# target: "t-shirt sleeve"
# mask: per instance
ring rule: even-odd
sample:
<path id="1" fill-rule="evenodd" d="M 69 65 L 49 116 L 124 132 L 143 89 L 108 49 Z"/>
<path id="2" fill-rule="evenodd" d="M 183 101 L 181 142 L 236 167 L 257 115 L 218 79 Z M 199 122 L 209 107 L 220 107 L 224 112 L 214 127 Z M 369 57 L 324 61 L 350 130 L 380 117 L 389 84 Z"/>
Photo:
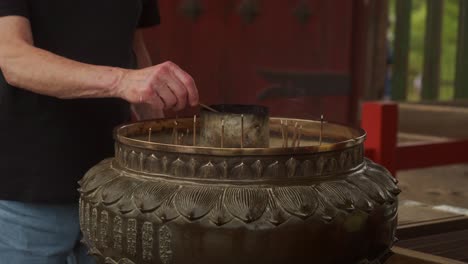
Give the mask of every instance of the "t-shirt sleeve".
<path id="1" fill-rule="evenodd" d="M 27 18 L 29 17 L 28 11 L 27 0 L 0 0 L 0 17 L 14 15 L 19 16 L 23 16 Z"/>
<path id="2" fill-rule="evenodd" d="M 158 1 L 156 0 L 143 0 L 143 6 L 142 11 L 139 22 L 138 27 L 142 28 L 146 27 L 150 27 L 156 25 L 160 23 L 160 17 L 158 5 Z M 11 0 L 9 1 L 13 1 L 15 0 Z"/>

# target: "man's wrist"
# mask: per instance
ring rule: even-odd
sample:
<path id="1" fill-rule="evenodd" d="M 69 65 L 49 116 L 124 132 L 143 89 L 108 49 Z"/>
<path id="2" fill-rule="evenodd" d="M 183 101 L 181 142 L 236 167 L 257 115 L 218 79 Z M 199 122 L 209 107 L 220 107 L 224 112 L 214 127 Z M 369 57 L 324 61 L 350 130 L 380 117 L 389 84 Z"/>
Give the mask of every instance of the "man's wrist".
<path id="1" fill-rule="evenodd" d="M 110 97 L 115 97 L 124 99 L 124 92 L 126 88 L 126 76 L 131 70 L 121 68 L 111 67 L 113 68 L 108 68 L 108 72 L 104 75 L 106 76 L 101 80 L 103 81 L 100 85 L 106 94 Z"/>

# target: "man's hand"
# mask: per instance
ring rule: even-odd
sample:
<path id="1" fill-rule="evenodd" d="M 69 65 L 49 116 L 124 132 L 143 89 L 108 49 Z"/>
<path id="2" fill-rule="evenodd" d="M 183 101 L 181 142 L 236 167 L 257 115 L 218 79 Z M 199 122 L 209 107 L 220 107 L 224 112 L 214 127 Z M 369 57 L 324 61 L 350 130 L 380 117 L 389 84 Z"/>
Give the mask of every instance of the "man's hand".
<path id="1" fill-rule="evenodd" d="M 184 109 L 188 104 L 192 106 L 198 105 L 198 92 L 194 81 L 190 75 L 181 69 L 175 64 L 171 62 L 166 62 L 161 64 L 138 70 L 125 70 L 119 82 L 116 87 L 116 95 L 134 104 L 149 104 L 156 110 L 174 110 L 178 111 Z"/>

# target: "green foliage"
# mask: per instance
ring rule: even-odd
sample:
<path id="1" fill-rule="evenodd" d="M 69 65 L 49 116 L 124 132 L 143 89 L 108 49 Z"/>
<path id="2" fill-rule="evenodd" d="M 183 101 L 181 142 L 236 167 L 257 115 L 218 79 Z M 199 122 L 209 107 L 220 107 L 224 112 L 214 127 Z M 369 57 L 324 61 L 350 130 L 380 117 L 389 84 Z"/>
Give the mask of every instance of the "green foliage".
<path id="1" fill-rule="evenodd" d="M 443 100 L 448 100 L 453 99 L 454 88 L 453 83 L 455 75 L 457 39 L 458 21 L 458 6 L 459 0 L 444 0 L 443 21 L 442 43 L 441 66 L 441 87 L 439 99 Z M 409 72 L 408 95 L 408 100 L 419 100 L 419 93 L 415 88 L 413 82 L 416 77 L 422 73 L 424 57 L 424 42 L 426 18 L 426 0 L 413 0 L 411 22 L 410 50 L 409 59 Z M 391 23 L 390 30 L 390 37 L 394 31 L 395 21 L 395 0 L 390 0 L 390 19 Z"/>

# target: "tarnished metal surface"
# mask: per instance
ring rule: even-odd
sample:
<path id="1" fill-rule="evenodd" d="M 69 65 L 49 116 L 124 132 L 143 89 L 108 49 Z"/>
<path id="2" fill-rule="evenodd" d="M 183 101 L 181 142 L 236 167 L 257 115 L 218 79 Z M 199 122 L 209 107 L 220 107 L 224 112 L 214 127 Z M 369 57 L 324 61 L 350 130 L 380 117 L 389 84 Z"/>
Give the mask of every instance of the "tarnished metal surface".
<path id="1" fill-rule="evenodd" d="M 270 124 L 270 148 L 229 148 L 170 145 L 174 120 L 162 120 L 127 125 L 116 129 L 116 157 L 100 163 L 90 170 L 81 181 L 80 221 L 85 240 L 100 263 L 146 263 L 169 264 L 201 263 L 205 264 L 240 263 L 270 264 L 275 263 L 374 263 L 393 245 L 397 218 L 397 196 L 400 191 L 387 170 L 363 157 L 364 132 L 331 123 L 324 131 L 324 144 L 317 146 L 318 125 L 314 121 L 288 119 L 288 123 L 300 122 L 304 128 L 303 146 L 299 147 L 280 148 L 279 119 L 271 119 Z M 179 119 L 178 128 L 182 131 L 193 126 L 190 119 Z M 152 142 L 145 141 L 149 127 L 153 130 Z"/>
<path id="2" fill-rule="evenodd" d="M 215 112 L 203 110 L 200 115 L 202 120 L 201 125 L 200 145 L 210 147 L 221 147 L 221 140 L 223 137 L 223 146 L 226 148 L 240 148 L 242 141 L 245 148 L 268 148 L 270 140 L 269 117 L 267 108 L 258 106 L 232 105 L 219 105 L 214 108 L 220 112 Z M 224 129 L 221 128 L 224 123 Z"/>

